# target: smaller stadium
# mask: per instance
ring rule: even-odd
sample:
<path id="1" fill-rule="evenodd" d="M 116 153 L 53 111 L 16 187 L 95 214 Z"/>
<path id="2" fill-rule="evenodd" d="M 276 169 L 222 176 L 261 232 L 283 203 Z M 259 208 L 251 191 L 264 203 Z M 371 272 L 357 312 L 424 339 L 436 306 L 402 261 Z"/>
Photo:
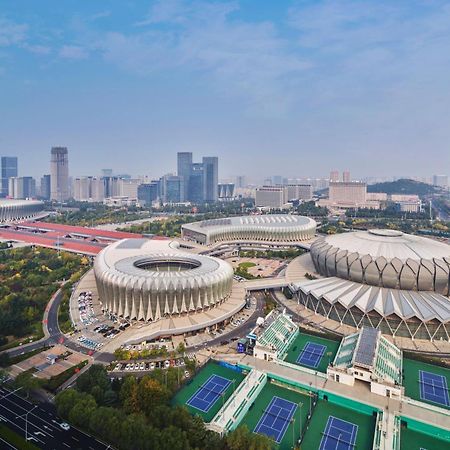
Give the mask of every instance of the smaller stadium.
<path id="1" fill-rule="evenodd" d="M 253 216 L 245 216 L 206 220 L 183 225 L 182 228 L 182 239 L 192 241 L 202 245 L 212 245 L 218 243 L 258 243 L 281 244 L 300 242 L 314 238 L 316 230 L 316 222 L 312 219 L 304 216 L 292 215 L 257 215 Z"/>
<path id="2" fill-rule="evenodd" d="M 4 199 L 0 199 L 0 223 L 5 223 L 18 221 L 22 220 L 31 219 L 37 216 L 43 212 L 44 208 L 44 203 L 40 201 L 34 200 L 20 200 Z"/>

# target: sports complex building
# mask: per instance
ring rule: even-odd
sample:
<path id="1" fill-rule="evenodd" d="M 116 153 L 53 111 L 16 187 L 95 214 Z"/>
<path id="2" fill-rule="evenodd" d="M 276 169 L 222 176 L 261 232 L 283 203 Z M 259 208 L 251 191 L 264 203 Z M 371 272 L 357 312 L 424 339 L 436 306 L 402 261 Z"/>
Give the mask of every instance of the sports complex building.
<path id="1" fill-rule="evenodd" d="M 410 235 L 395 230 L 370 230 L 339 234 L 317 239 L 311 246 L 310 256 L 320 278 L 295 283 L 291 286 L 299 303 L 308 309 L 329 319 L 358 329 L 364 326 L 379 328 L 383 334 L 402 337 L 432 340 L 450 340 L 450 246 L 428 238 Z"/>
<path id="2" fill-rule="evenodd" d="M 210 245 L 222 242 L 240 242 L 271 243 L 275 244 L 282 243 L 293 243 L 311 239 L 315 236 L 316 228 L 316 222 L 312 219 L 304 216 L 292 215 L 256 215 L 254 216 L 248 216 L 214 219 L 182 225 L 182 239 L 189 240 L 204 245 Z"/>
<path id="3" fill-rule="evenodd" d="M 44 203 L 40 201 L 34 200 L 20 200 L 0 199 L 0 223 L 5 223 L 34 218 L 42 212 L 44 208 Z"/>
<path id="4" fill-rule="evenodd" d="M 142 239 L 125 239 L 112 244 L 101 251 L 95 260 L 94 270 L 99 296 L 105 310 L 109 312 L 125 318 L 150 322 L 169 316 L 206 311 L 216 307 L 227 301 L 231 294 L 233 282 L 233 269 L 228 263 L 217 258 L 189 253 L 180 249 L 176 241 Z"/>

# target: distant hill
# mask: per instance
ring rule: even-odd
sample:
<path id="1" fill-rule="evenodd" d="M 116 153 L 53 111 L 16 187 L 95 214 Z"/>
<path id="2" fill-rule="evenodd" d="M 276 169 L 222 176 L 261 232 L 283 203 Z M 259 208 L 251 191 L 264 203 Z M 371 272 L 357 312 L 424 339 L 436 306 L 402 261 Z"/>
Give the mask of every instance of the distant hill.
<path id="1" fill-rule="evenodd" d="M 389 194 L 401 194 L 416 195 L 423 196 L 435 193 L 436 191 L 435 187 L 425 183 L 416 181 L 409 179 L 402 179 L 392 182 L 386 182 L 374 184 L 367 187 L 367 191 L 371 193 L 381 193 L 381 192 Z"/>

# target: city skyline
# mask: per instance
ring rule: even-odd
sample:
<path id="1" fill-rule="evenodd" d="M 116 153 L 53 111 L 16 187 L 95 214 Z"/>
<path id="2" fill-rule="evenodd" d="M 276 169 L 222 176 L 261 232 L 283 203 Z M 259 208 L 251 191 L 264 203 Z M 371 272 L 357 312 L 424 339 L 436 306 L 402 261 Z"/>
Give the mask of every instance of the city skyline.
<path id="1" fill-rule="evenodd" d="M 380 174 L 387 176 L 406 173 L 422 176 L 439 172 L 450 165 L 449 132 L 446 121 L 449 98 L 448 63 L 443 57 L 450 42 L 445 30 L 450 11 L 444 2 L 359 2 L 291 2 L 259 8 L 258 2 L 131 2 L 125 10 L 119 2 L 109 2 L 107 10 L 94 4 L 67 2 L 63 5 L 46 0 L 25 10 L 9 0 L 3 3 L 0 18 L 0 84 L 9 88 L 1 90 L 0 154 L 19 156 L 22 174 L 37 176 L 47 172 L 47 149 L 58 144 L 72 149 L 72 174 L 85 174 L 93 169 L 99 172 L 105 162 L 123 172 L 158 174 L 173 170 L 175 152 L 182 151 L 216 155 L 223 161 L 222 176 L 234 175 L 237 160 L 250 178 L 289 168 L 288 176 L 323 176 L 332 167 L 345 166 L 358 178 Z"/>

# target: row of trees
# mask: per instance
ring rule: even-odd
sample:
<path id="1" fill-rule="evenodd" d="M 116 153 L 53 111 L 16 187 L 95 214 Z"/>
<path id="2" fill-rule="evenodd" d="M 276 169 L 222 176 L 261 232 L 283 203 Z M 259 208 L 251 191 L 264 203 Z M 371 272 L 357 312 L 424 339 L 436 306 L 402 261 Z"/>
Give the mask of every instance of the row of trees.
<path id="1" fill-rule="evenodd" d="M 132 376 L 128 376 L 122 381 L 115 380 L 111 383 L 104 368 L 94 365 L 77 379 L 76 389 L 68 389 L 57 395 L 56 402 L 58 413 L 75 425 L 87 430 L 121 450 L 149 450 L 153 449 L 170 450 L 210 449 L 219 450 L 267 450 L 273 448 L 269 438 L 251 433 L 245 428 L 238 429 L 224 438 L 213 432 L 207 430 L 201 418 L 191 416 L 183 406 L 172 407 L 169 403 L 177 385 L 164 384 L 161 379 L 170 375 L 161 375 L 160 371 L 155 371 L 150 375 L 146 375 L 139 380 Z"/>

